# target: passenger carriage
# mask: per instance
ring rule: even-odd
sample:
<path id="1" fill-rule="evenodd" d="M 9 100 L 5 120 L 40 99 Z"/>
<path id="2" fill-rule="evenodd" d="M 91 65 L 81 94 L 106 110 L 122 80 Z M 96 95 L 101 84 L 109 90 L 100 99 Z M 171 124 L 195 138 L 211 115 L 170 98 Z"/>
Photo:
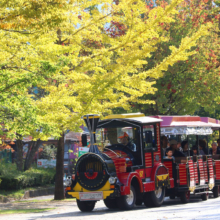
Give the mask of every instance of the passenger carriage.
<path id="1" fill-rule="evenodd" d="M 212 155 L 206 155 L 204 156 L 189 156 L 186 158 L 175 158 L 175 163 L 171 160 L 166 159 L 165 158 L 163 162 L 169 170 L 169 175 L 174 178 L 175 186 L 174 188 L 166 190 L 166 196 L 169 196 L 174 199 L 177 195 L 181 200 L 184 203 L 188 202 L 191 195 L 197 195 L 201 194 L 201 198 L 204 200 L 207 200 L 210 192 L 213 191 L 214 197 L 218 197 L 218 187 L 215 182 L 216 176 L 216 167 Z M 220 126 L 209 118 L 202 118 L 198 116 L 154 116 L 163 120 L 161 123 L 161 135 L 173 135 L 177 136 L 185 135 L 185 138 L 189 139 L 190 136 L 195 136 L 198 144 L 199 136 L 206 136 L 212 134 L 213 129 L 218 129 Z M 209 122 L 212 121 L 213 123 Z M 218 171 L 218 165 L 217 168 Z"/>
<path id="2" fill-rule="evenodd" d="M 212 192 L 213 190 L 213 195 L 215 198 L 219 196 L 220 188 L 220 155 L 218 154 L 216 155 L 212 155 L 213 163 L 214 176 L 215 186 L 214 185 Z M 219 120 L 207 117 L 201 117 L 201 120 L 204 122 L 209 124 L 210 127 L 211 125 L 212 130 L 218 130 L 219 132 L 219 139 L 220 137 L 220 122 Z"/>
<path id="3" fill-rule="evenodd" d="M 165 127 L 161 116 L 147 117 L 140 113 L 131 114 L 111 115 L 100 121 L 98 115 L 85 115 L 84 119 L 90 132 L 90 136 L 91 144 L 89 153 L 83 155 L 78 159 L 75 170 L 75 178 L 66 189 L 66 195 L 77 199 L 77 205 L 81 211 L 92 211 L 96 201 L 103 199 L 106 206 L 110 208 L 132 209 L 136 203 L 136 205 L 144 204 L 149 207 L 156 207 L 162 204 L 165 196 L 170 196 L 171 198 L 180 197 L 182 202 L 188 202 L 190 194 L 202 194 L 202 199 L 207 200 L 209 191 L 213 189 L 215 183 L 215 173 L 218 172 L 218 160 L 215 161 L 214 171 L 212 156 L 198 156 L 183 158 L 179 158 L 174 161 L 173 160 L 163 159 L 160 143 L 161 132 L 165 131 L 172 130 L 172 123 Z M 130 137 L 130 141 L 135 148 L 131 148 L 121 144 L 119 138 L 122 134 L 126 134 Z M 211 132 L 211 128 L 198 117 L 196 123 L 201 125 L 200 130 Z M 196 126 L 192 127 L 186 126 L 175 126 L 186 131 L 196 130 Z M 82 142 L 87 143 L 86 136 L 82 136 Z"/>

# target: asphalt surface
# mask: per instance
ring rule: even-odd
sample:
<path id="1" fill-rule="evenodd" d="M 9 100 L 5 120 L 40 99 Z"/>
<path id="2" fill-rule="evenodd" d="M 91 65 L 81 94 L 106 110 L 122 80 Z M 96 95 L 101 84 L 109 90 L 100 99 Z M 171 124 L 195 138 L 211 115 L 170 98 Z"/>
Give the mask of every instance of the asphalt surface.
<path id="1" fill-rule="evenodd" d="M 53 199 L 53 196 L 45 196 L 43 197 L 33 198 L 20 203 L 14 203 L 0 204 L 0 209 L 3 210 L 21 209 L 42 208 L 55 208 L 55 209 L 39 213 L 0 215 L 0 220 L 48 220 L 52 219 L 67 220 L 114 220 L 120 219 L 125 220 L 130 219 L 134 220 L 139 219 L 153 219 L 157 220 L 174 219 L 172 220 L 181 219 L 183 220 L 190 219 L 202 220 L 207 219 L 220 219 L 220 198 L 210 198 L 206 201 L 203 201 L 199 198 L 191 198 L 190 203 L 186 204 L 182 204 L 178 198 L 174 200 L 166 199 L 162 206 L 158 208 L 146 208 L 144 205 L 135 207 L 133 210 L 129 211 L 114 210 L 110 210 L 106 207 L 102 201 L 97 202 L 95 208 L 92 212 L 88 213 L 83 213 L 78 210 L 77 206 L 75 201 L 50 201 L 32 202 L 32 200 Z"/>

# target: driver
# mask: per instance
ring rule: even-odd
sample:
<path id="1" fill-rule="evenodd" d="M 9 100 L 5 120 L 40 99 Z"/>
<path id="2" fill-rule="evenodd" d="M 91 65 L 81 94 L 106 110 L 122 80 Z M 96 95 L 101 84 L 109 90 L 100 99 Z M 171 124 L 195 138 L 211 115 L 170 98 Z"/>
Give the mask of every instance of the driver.
<path id="1" fill-rule="evenodd" d="M 129 136 L 125 131 L 123 134 L 123 135 L 118 137 L 120 140 L 121 144 L 122 144 L 130 149 L 130 150 L 135 151 L 136 151 L 136 145 L 135 144 L 131 142 L 131 140 Z"/>

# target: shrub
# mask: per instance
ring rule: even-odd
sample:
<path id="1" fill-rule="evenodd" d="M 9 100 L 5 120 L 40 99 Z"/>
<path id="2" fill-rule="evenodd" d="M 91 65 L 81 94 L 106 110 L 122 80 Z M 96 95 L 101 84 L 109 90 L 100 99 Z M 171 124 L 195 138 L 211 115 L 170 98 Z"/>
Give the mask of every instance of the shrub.
<path id="1" fill-rule="evenodd" d="M 51 168 L 46 168 L 48 169 L 42 168 L 31 168 L 31 169 L 24 172 L 18 171 L 16 170 L 16 166 L 15 164 L 11 164 L 1 163 L 0 166 L 0 177 L 2 181 L 0 187 L 0 189 L 8 190 L 11 189 L 21 189 L 26 187 L 35 186 L 42 186 L 46 184 L 54 183 L 55 179 L 55 170 Z"/>

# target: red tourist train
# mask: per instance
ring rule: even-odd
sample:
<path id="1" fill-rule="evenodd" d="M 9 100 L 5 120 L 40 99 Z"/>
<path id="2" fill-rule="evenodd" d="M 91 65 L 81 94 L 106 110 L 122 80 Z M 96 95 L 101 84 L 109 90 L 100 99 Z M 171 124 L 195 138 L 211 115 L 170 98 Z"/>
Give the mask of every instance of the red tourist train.
<path id="1" fill-rule="evenodd" d="M 136 205 L 142 205 L 143 203 L 148 207 L 158 207 L 162 205 L 164 197 L 168 196 L 172 199 L 179 197 L 183 203 L 188 202 L 191 196 L 200 194 L 203 201 L 207 200 L 209 193 L 213 193 L 214 197 L 218 197 L 219 193 L 220 177 L 220 162 L 219 155 L 199 155 L 183 157 L 176 157 L 175 160 L 171 159 L 164 159 L 160 141 L 161 135 L 187 136 L 194 135 L 198 144 L 199 135 L 207 135 L 211 134 L 213 129 L 218 129 L 220 126 L 217 121 L 210 121 L 211 119 L 189 116 L 162 116 L 146 117 L 140 113 L 131 114 L 111 115 L 106 117 L 105 120 L 99 120 L 99 115 L 85 115 L 84 119 L 90 132 L 90 152 L 83 155 L 78 159 L 75 169 L 75 178 L 70 181 L 65 191 L 67 197 L 77 199 L 77 205 L 81 211 L 93 211 L 96 201 L 103 200 L 106 206 L 111 209 L 119 208 L 126 210 L 132 209 Z M 82 143 L 87 143 L 86 136 L 82 136 Z"/>

